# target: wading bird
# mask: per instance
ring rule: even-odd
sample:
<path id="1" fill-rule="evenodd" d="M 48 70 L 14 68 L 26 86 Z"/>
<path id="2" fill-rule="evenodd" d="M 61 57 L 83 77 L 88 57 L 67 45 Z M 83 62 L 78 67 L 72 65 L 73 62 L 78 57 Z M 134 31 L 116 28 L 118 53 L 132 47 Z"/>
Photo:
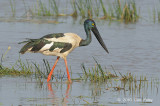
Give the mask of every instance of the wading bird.
<path id="1" fill-rule="evenodd" d="M 84 23 L 84 28 L 87 36 L 85 40 L 81 38 L 76 34 L 72 33 L 57 33 L 49 34 L 44 36 L 39 39 L 28 39 L 27 41 L 19 42 L 22 43 L 27 43 L 21 48 L 20 53 L 23 54 L 27 52 L 40 53 L 41 53 L 45 55 L 57 56 L 57 60 L 56 60 L 54 65 L 48 76 L 47 82 L 51 81 L 50 80 L 55 67 L 60 57 L 64 59 L 65 64 L 67 73 L 68 81 L 71 82 L 70 76 L 67 64 L 67 62 L 66 58 L 69 53 L 77 47 L 82 46 L 87 46 L 91 41 L 91 31 L 92 31 L 101 45 L 107 53 L 109 53 L 100 35 L 98 30 L 97 30 L 95 22 L 91 19 L 86 19 Z M 80 55 L 79 53 L 78 55 Z"/>

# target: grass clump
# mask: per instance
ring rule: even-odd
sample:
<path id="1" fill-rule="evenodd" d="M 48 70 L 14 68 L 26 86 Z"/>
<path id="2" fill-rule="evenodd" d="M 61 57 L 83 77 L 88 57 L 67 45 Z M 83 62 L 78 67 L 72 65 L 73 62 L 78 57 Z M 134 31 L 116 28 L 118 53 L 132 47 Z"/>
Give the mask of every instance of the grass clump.
<path id="1" fill-rule="evenodd" d="M 82 66 L 83 75 L 81 76 L 80 77 L 81 80 L 88 80 L 92 82 L 104 82 L 110 79 L 121 81 L 126 82 L 132 82 L 137 81 L 135 76 L 130 73 L 123 74 L 119 72 L 119 75 L 116 73 L 112 65 L 113 72 L 112 73 L 107 70 L 105 69 L 107 68 L 103 69 L 102 67 L 97 61 L 94 57 L 94 60 L 96 63 L 95 67 L 91 68 L 93 69 L 88 69 L 88 71 L 83 63 Z M 146 81 L 146 77 L 142 78 L 141 79 L 141 75 L 140 77 L 140 81 L 142 81 L 142 79 L 145 81 Z"/>
<path id="2" fill-rule="evenodd" d="M 117 76 L 109 72 L 108 73 L 103 71 L 101 73 L 100 68 L 101 67 L 96 66 L 93 68 L 91 69 L 93 70 L 89 69 L 88 72 L 85 68 L 84 64 L 82 64 L 83 76 L 80 76 L 82 77 L 80 78 L 85 80 L 89 79 L 89 81 L 94 82 L 103 82 L 107 80 L 108 79 L 114 78 L 117 77 Z"/>
<path id="3" fill-rule="evenodd" d="M 113 9 L 114 13 L 112 13 L 112 16 L 115 16 L 116 19 L 125 21 L 126 23 L 129 22 L 136 22 L 138 20 L 139 16 L 139 13 L 138 15 L 136 4 L 134 0 L 133 0 L 126 2 L 121 2 L 120 0 L 116 0 L 115 3 L 115 5 L 113 5 Z"/>
<path id="4" fill-rule="evenodd" d="M 27 70 L 29 71 L 23 70 L 20 71 L 15 69 L 10 68 L 12 69 L 8 68 L 4 68 L 6 67 L 2 68 L 2 66 L 0 66 L 0 76 L 6 75 L 17 76 L 23 75 L 24 76 L 32 75 L 33 73 L 34 72 Z"/>
<path id="5" fill-rule="evenodd" d="M 33 73 L 33 68 L 31 64 L 29 64 L 28 60 L 26 63 L 22 62 L 22 60 L 20 58 L 14 63 L 15 64 L 10 67 L 12 68 L 9 68 L 3 65 L 3 61 L 5 60 L 5 57 L 10 49 L 11 49 L 10 45 L 4 55 L 1 56 L 0 67 L 0 76 L 7 75 L 21 76 L 20 75 L 26 76 L 34 74 Z"/>
<path id="6" fill-rule="evenodd" d="M 33 75 L 33 69 L 32 65 L 31 65 L 27 63 L 27 66 L 26 63 L 23 63 L 20 58 L 19 60 L 17 60 L 15 64 L 10 68 L 6 67 L 2 64 L 2 62 L 1 60 L 0 67 L 0 76 L 8 75 L 15 76 L 19 76 L 23 75 L 24 76 Z"/>
<path id="7" fill-rule="evenodd" d="M 104 70 L 105 69 L 102 69 L 101 65 L 94 59 L 96 63 L 96 66 L 94 68 L 90 69 L 87 71 L 84 64 L 82 64 L 83 77 L 82 75 L 81 78 L 82 79 L 88 80 L 87 79 L 91 81 L 92 82 L 103 82 L 109 79 L 111 79 L 117 77 L 118 77 L 116 73 L 113 74 Z"/>

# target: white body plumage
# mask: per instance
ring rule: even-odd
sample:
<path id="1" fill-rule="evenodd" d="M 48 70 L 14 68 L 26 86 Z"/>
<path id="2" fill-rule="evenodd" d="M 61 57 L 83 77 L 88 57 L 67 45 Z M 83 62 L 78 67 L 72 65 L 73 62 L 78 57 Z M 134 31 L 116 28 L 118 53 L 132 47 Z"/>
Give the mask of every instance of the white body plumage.
<path id="1" fill-rule="evenodd" d="M 45 44 L 41 49 L 36 52 L 38 52 L 43 54 L 46 55 L 58 56 L 62 58 L 66 58 L 67 55 L 73 50 L 77 47 L 78 47 L 81 40 L 82 40 L 77 34 L 73 33 L 63 33 L 64 35 L 63 37 L 59 37 L 55 38 L 57 37 L 47 38 L 48 37 L 44 38 L 46 37 L 42 38 L 48 41 L 50 41 L 50 43 Z M 53 51 L 50 51 L 50 49 L 54 44 L 56 42 L 63 43 L 67 43 L 71 44 L 71 48 L 68 50 L 62 53 L 61 52 L 63 48 L 56 47 Z M 32 51 L 32 48 L 34 47 L 29 48 L 26 52 L 34 52 L 36 51 Z"/>

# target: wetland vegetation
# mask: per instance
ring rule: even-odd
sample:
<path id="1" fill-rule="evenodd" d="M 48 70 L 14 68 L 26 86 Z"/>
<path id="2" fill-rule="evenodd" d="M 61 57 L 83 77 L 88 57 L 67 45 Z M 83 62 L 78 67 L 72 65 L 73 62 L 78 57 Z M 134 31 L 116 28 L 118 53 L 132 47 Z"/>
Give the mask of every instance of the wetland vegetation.
<path id="1" fill-rule="evenodd" d="M 107 5 L 104 4 L 104 0 L 81 0 L 70 0 L 69 4 L 67 1 L 66 5 L 67 11 L 70 6 L 72 7 L 72 8 L 68 14 L 64 13 L 63 14 L 60 10 L 62 6 L 60 5 L 59 4 L 60 1 L 54 0 L 47 0 L 49 1 L 44 3 L 40 0 L 37 0 L 37 3 L 32 7 L 26 6 L 25 0 L 24 3 L 25 13 L 26 16 L 30 14 L 32 16 L 52 16 L 56 17 L 61 16 L 71 16 L 74 18 L 76 18 L 80 16 L 82 18 L 95 18 L 108 20 L 112 21 L 113 20 L 118 20 L 126 22 L 126 23 L 131 22 L 135 22 L 138 20 L 140 11 L 141 10 L 137 9 L 136 4 L 134 0 L 128 1 L 115 0 L 115 1 L 110 3 L 110 2 L 107 1 Z M 12 16 L 15 16 L 16 12 L 16 9 L 15 0 L 10 0 L 10 5 L 12 13 Z"/>
<path id="2" fill-rule="evenodd" d="M 85 60 L 84 63 L 79 62 L 80 66 L 73 71 L 71 66 L 71 78 L 73 82 L 72 84 L 66 83 L 67 78 L 66 72 L 58 69 L 56 69 L 50 83 L 45 83 L 52 66 L 49 61 L 49 59 L 38 59 L 39 63 L 38 63 L 33 60 L 24 60 L 19 54 L 19 58 L 16 57 L 12 63 L 7 63 L 12 55 L 8 55 L 8 54 L 12 48 L 9 46 L 7 51 L 1 56 L 0 67 L 0 84 L 1 82 L 0 90 L 1 94 L 0 99 L 0 105 L 71 105 L 106 105 L 104 104 L 113 105 L 119 105 L 123 104 L 132 105 L 138 104 L 139 105 L 148 105 L 152 104 L 157 105 L 158 103 L 160 82 L 155 73 L 159 76 L 159 66 L 156 66 L 158 63 L 157 59 L 159 55 L 154 56 L 158 50 L 153 43 L 152 38 L 157 39 L 158 37 L 154 35 L 155 30 L 151 31 L 148 28 L 142 31 L 143 27 L 149 27 L 150 29 L 155 22 L 158 28 L 160 20 L 160 2 L 157 3 L 155 7 L 140 8 L 143 3 L 139 5 L 136 0 L 64 0 L 36 0 L 31 4 L 24 0 L 22 0 L 23 5 L 20 9 L 17 0 L 8 0 L 10 14 L 9 18 L 0 16 L 0 21 L 3 27 L 5 22 L 9 24 L 6 28 L 14 27 L 13 23 L 16 24 L 18 22 L 25 26 L 27 22 L 36 23 L 35 27 L 42 27 L 46 30 L 44 27 L 50 28 L 51 27 L 41 25 L 38 23 L 44 24 L 48 23 L 61 29 L 65 28 L 60 25 L 65 25 L 57 19 L 69 18 L 76 20 L 83 20 L 87 18 L 92 18 L 100 22 L 113 22 L 113 25 L 119 27 L 110 27 L 108 33 L 102 31 L 103 35 L 108 34 L 113 35 L 110 40 L 114 42 L 117 47 L 111 45 L 109 46 L 112 52 L 111 58 L 117 58 L 120 60 L 114 59 L 111 61 L 112 65 L 109 67 L 104 65 L 101 61 L 105 62 L 111 60 L 108 56 L 107 60 L 99 60 L 97 54 L 104 55 L 103 53 L 92 54 L 92 51 L 88 52 L 96 57 L 94 58 Z M 17 31 L 11 29 L 11 31 L 3 30 L 0 31 L 1 33 L 11 35 L 15 37 L 13 33 L 20 33 L 18 40 L 23 40 L 28 34 L 35 35 L 43 32 L 34 33 L 39 30 L 27 30 L 18 29 L 23 26 L 18 26 Z M 133 40 L 136 40 L 134 35 L 139 32 L 136 30 L 140 30 L 140 34 L 138 37 L 137 45 L 141 42 L 139 46 L 135 46 Z M 130 58 L 131 63 L 127 67 L 127 73 L 123 68 L 118 71 L 117 67 L 124 67 Z M 15 43 L 17 39 L 10 36 L 6 45 L 10 45 L 10 39 Z M 119 47 L 123 42 L 127 42 L 128 39 L 131 43 L 128 43 L 129 48 L 123 45 Z M 151 26 L 145 23 L 138 24 L 136 23 L 144 21 L 148 22 L 150 18 Z M 10 92 L 10 95 L 14 95 L 14 98 L 5 97 L 6 93 Z M 136 67 L 131 67 L 139 61 L 142 62 Z M 141 12 L 145 9 L 147 11 L 145 15 Z M 89 62 L 95 63 L 93 65 L 87 66 Z M 17 54 L 20 47 L 18 49 L 12 46 L 15 49 Z M 140 74 L 143 69 L 145 74 Z M 12 104 L 7 104 L 9 99 Z M 24 15 L 18 15 L 20 11 Z M 140 35 L 146 35 L 142 39 Z M 127 36 L 123 37 L 128 30 Z M 108 28 L 107 25 L 103 28 L 102 24 L 103 29 Z M 116 55 L 113 53 L 116 48 Z M 114 33 L 117 29 L 119 33 Z M 122 28 L 123 24 L 126 30 Z M 151 42 L 151 45 L 145 42 Z M 73 55 L 72 54 L 73 58 L 78 58 Z M 121 31 L 125 32 L 120 35 Z M 118 40 L 114 39 L 115 35 Z M 68 27 L 71 23 L 67 23 Z M 29 27 L 33 25 L 29 23 Z M 137 24 L 137 26 L 130 26 L 130 25 L 135 25 Z M 150 38 L 149 34 L 153 34 Z M 144 53 L 140 51 L 144 49 Z M 154 54 L 146 54 L 151 52 Z M 71 26 L 70 29 L 76 26 Z M 160 34 L 157 29 L 157 34 Z M 126 52 L 126 49 L 131 50 Z M 157 63 L 151 66 L 152 63 Z M 138 69 L 138 74 L 135 73 Z M 147 45 L 148 49 L 143 43 Z M 131 53 L 137 54 L 135 56 Z M 137 55 L 143 56 L 141 58 Z M 71 59 L 71 60 L 78 61 L 78 60 Z M 124 55 L 129 57 L 125 58 Z M 136 27 L 139 25 L 142 27 Z M 21 37 L 23 34 L 25 37 Z M 32 58 L 36 60 L 36 57 Z M 77 63 L 73 63 L 74 66 Z M 117 37 L 117 35 L 122 37 Z M 117 42 L 122 40 L 122 42 Z M 113 65 L 118 64 L 118 66 Z M 54 26 L 55 30 L 57 30 Z M 144 66 L 148 65 L 148 67 Z"/>
<path id="3" fill-rule="evenodd" d="M 103 106 L 103 102 L 97 100 L 96 98 L 102 96 L 108 92 L 108 91 L 113 92 L 121 92 L 124 97 L 117 98 L 116 100 L 109 102 L 109 104 L 120 104 L 128 102 L 147 103 L 152 103 L 154 99 L 148 98 L 146 98 L 148 94 L 148 92 L 154 92 L 158 93 L 159 85 L 159 78 L 155 78 L 149 79 L 145 76 L 141 75 L 140 76 L 129 73 L 124 74 L 114 70 L 114 68 L 112 65 L 112 71 L 108 70 L 106 67 L 104 68 L 101 66 L 95 58 L 92 59 L 95 61 L 95 67 L 90 68 L 92 69 L 87 69 L 84 64 L 81 65 L 82 69 L 82 73 L 79 73 L 79 77 L 77 78 L 72 78 L 73 83 L 84 83 L 88 84 L 88 83 L 92 86 L 91 89 L 92 95 L 90 96 L 81 95 L 73 97 L 72 96 L 72 101 L 74 105 L 76 105 L 78 100 L 79 103 L 83 102 L 84 105 L 91 105 L 102 104 Z M 3 65 L 3 58 L 5 61 L 5 56 L 7 52 L 3 55 L 1 59 L 0 70 L 0 76 L 12 76 L 16 77 L 17 76 L 21 76 L 33 79 L 33 76 L 38 86 L 38 87 L 43 88 L 45 85 L 46 80 L 51 68 L 47 60 L 43 59 L 43 65 L 40 66 L 39 64 L 32 62 L 28 62 L 27 59 L 24 63 L 20 58 L 12 65 L 11 64 L 11 68 L 4 66 Z M 52 77 L 53 83 L 56 88 L 60 88 L 57 86 L 61 86 L 64 85 L 64 81 L 67 80 L 65 73 L 60 70 L 56 70 L 53 76 Z M 68 99 L 68 95 L 59 100 L 60 105 L 64 104 L 63 103 L 67 104 L 66 100 L 65 102 L 64 100 Z M 51 95 L 55 95 L 53 93 L 52 83 L 48 83 L 48 90 L 50 91 Z M 44 98 L 26 98 L 30 101 L 37 101 L 41 99 L 46 99 Z M 69 93 L 70 87 L 73 84 L 68 83 L 70 84 L 67 84 L 66 96 Z M 93 102 L 88 101 L 88 99 L 93 99 Z M 53 101 L 53 104 L 57 105 L 57 103 Z M 104 86 L 104 89 L 102 90 L 101 86 Z M 129 98 L 132 94 L 133 98 Z M 53 98 L 52 97 L 47 99 L 49 100 Z"/>
<path id="4" fill-rule="evenodd" d="M 66 1 L 63 5 L 59 2 L 63 2 L 64 1 L 52 0 L 47 0 L 47 2 L 42 0 L 37 0 L 36 3 L 31 6 L 28 6 L 25 2 L 24 0 L 23 0 L 24 14 L 23 16 L 27 17 L 42 16 L 62 17 L 72 16 L 75 20 L 77 17 L 86 18 L 90 18 L 107 20 L 112 21 L 119 21 L 127 23 L 134 23 L 138 21 L 140 19 L 138 18 L 145 19 L 145 17 L 141 16 L 141 9 L 139 5 L 138 7 L 135 1 L 136 0 L 116 0 L 112 1 L 104 0 L 74 0 Z M 158 21 L 160 21 L 160 12 L 159 7 L 160 3 L 155 7 L 153 7 L 152 12 L 151 14 L 148 10 L 148 13 L 153 20 L 153 22 Z M 12 16 L 14 16 L 15 18 L 16 12 L 16 5 L 15 0 L 10 0 L 10 6 L 12 14 Z M 65 9 L 62 9 L 62 7 L 65 7 Z M 150 10 L 150 8 L 147 9 Z"/>

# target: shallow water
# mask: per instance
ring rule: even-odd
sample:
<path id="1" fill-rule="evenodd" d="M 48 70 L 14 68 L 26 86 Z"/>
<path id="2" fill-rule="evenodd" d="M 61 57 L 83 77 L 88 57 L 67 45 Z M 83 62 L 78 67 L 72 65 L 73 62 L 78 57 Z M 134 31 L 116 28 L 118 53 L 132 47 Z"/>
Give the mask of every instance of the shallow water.
<path id="1" fill-rule="evenodd" d="M 127 84 L 121 82 L 109 81 L 108 82 L 103 84 L 86 82 L 76 82 L 76 81 L 71 84 L 68 84 L 64 82 L 60 83 L 53 82 L 49 83 L 44 82 L 43 84 L 38 83 L 38 82 L 33 79 L 29 78 L 25 78 L 17 77 L 19 78 L 9 77 L 2 77 L 4 78 L 0 78 L 0 94 L 1 92 L 0 100 L 0 104 L 5 106 L 12 105 L 94 105 L 126 105 L 132 106 L 137 105 L 156 105 L 160 103 L 158 97 L 159 99 L 158 87 L 159 89 L 159 84 L 156 84 L 156 81 L 151 82 L 153 83 L 152 86 L 150 81 L 145 81 L 140 83 L 143 85 L 139 88 L 140 81 L 136 83 L 137 87 L 137 88 L 133 87 L 136 86 L 129 83 L 125 83 Z M 114 87 L 118 86 L 125 89 L 118 90 Z"/>
<path id="2" fill-rule="evenodd" d="M 45 82 L 42 86 L 33 79 L 29 78 L 13 77 L 0 77 L 0 105 L 32 105 L 39 104 L 48 105 L 57 104 L 61 105 L 62 103 L 67 104 L 98 104 L 117 105 L 116 103 L 123 105 L 143 105 L 141 104 L 150 105 L 150 104 L 155 105 L 159 104 L 158 97 L 159 99 L 159 93 L 158 91 L 159 85 L 155 85 L 155 87 L 151 88 L 151 79 L 160 78 L 160 50 L 159 43 L 160 23 L 153 23 L 151 19 L 147 19 L 148 15 L 148 10 L 144 8 L 151 8 L 156 3 L 148 1 L 141 1 L 136 4 L 146 7 L 141 9 L 141 14 L 148 20 L 141 19 L 135 24 L 126 24 L 118 22 L 112 22 L 111 24 L 107 21 L 99 20 L 95 20 L 100 33 L 110 53 L 108 55 L 100 45 L 94 36 L 92 37 L 92 41 L 90 45 L 85 47 L 80 47 L 74 50 L 68 57 L 68 65 L 70 66 L 73 73 L 72 77 L 76 78 L 80 76 L 76 73 L 82 73 L 81 64 L 84 63 L 86 67 L 90 68 L 95 66 L 95 62 L 93 56 L 103 67 L 107 67 L 107 69 L 112 71 L 111 64 L 117 73 L 119 72 L 124 73 L 130 72 L 137 76 L 141 76 L 142 75 L 146 76 L 149 82 L 148 88 L 141 89 L 140 94 L 141 95 L 135 94 L 132 95 L 129 90 L 125 92 L 124 90 L 116 91 L 112 88 L 107 90 L 105 89 L 111 87 L 105 84 L 98 85 L 100 88 L 96 88 L 98 84 L 91 84 L 88 82 L 74 82 L 70 85 L 65 84 L 65 80 L 63 83 L 49 84 Z M 55 24 L 31 22 L 23 22 L 11 21 L 13 22 L 4 21 L 4 19 L 9 20 L 14 20 L 16 18 L 10 17 L 11 13 L 10 8 L 8 1 L 0 0 L 0 4 L 6 6 L 0 6 L 1 15 L 0 22 L 0 55 L 4 54 L 9 46 L 11 46 L 11 50 L 7 54 L 5 59 L 3 63 L 6 66 L 10 66 L 14 64 L 16 60 L 20 57 L 24 62 L 27 58 L 30 62 L 35 62 L 41 65 L 43 63 L 42 59 L 47 59 L 50 63 L 50 65 L 53 65 L 56 57 L 50 56 L 45 56 L 41 54 L 33 54 L 29 53 L 22 55 L 18 53 L 20 49 L 23 45 L 19 45 L 18 43 L 26 39 L 24 38 L 39 38 L 46 34 L 53 33 L 66 32 L 70 32 L 77 33 L 80 37 L 85 38 L 85 34 L 83 26 L 83 21 L 85 20 L 79 21 L 80 20 L 74 21 L 71 17 L 63 18 L 61 17 L 57 19 L 53 18 L 53 19 L 61 23 Z M 64 62 L 61 58 L 55 70 L 61 70 L 65 73 L 65 66 Z M 22 5 L 17 5 L 17 16 L 21 16 L 24 14 L 23 10 Z M 149 103 L 135 102 L 135 98 L 142 102 L 142 98 L 148 98 L 154 102 Z M 124 86 L 119 81 L 117 85 L 112 84 L 112 87 L 119 85 Z M 28 4 L 36 2 L 31 0 Z M 23 2 L 19 2 L 19 4 L 23 4 Z M 47 18 L 43 17 L 44 21 Z M 23 19 L 22 16 L 18 18 Z M 133 98 L 132 102 L 130 99 Z"/>

